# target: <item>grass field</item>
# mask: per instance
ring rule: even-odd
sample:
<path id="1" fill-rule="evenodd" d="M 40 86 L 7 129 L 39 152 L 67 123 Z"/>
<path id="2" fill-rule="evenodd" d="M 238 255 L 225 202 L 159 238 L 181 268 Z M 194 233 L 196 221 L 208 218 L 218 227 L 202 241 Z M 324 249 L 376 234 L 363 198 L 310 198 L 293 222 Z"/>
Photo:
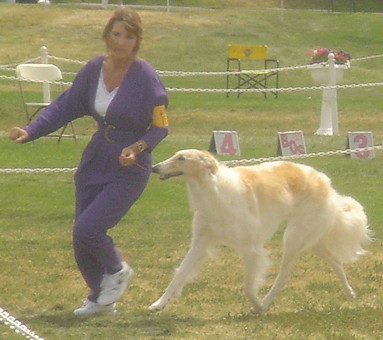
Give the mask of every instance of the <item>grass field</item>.
<path id="1" fill-rule="evenodd" d="M 329 175 L 338 190 L 359 200 L 365 208 L 377 240 L 368 247 L 369 253 L 356 263 L 346 267 L 348 276 L 359 297 L 349 302 L 343 295 L 334 274 L 317 258 L 306 254 L 299 260 L 286 288 L 277 296 L 268 314 L 254 317 L 242 289 L 242 262 L 232 250 L 219 247 L 217 256 L 206 263 L 197 279 L 185 288 L 183 295 L 159 314 L 152 314 L 146 309 L 162 292 L 189 247 L 191 214 L 188 208 L 185 184 L 180 178 L 164 183 L 153 176 L 145 193 L 111 235 L 137 272 L 132 286 L 119 305 L 117 316 L 77 319 L 71 313 L 88 293 L 74 263 L 71 246 L 71 227 L 73 219 L 73 173 L 46 173 L 0 174 L 0 305 L 47 340 L 172 339 L 380 339 L 383 333 L 382 284 L 383 277 L 382 152 L 378 151 L 374 160 L 356 160 L 342 155 L 308 158 L 298 161 L 313 166 Z M 343 84 L 381 82 L 382 58 L 360 59 L 381 54 L 382 15 L 369 13 L 337 13 L 329 15 L 326 11 L 282 11 L 269 8 L 270 1 L 259 2 L 257 7 L 235 7 L 235 1 L 230 1 L 230 8 L 173 10 L 169 15 L 165 9 L 138 8 L 145 24 L 145 34 L 141 54 L 159 70 L 178 71 L 224 71 L 226 66 L 225 51 L 228 43 L 268 43 L 272 56 L 279 57 L 282 67 L 305 65 L 308 60 L 307 51 L 312 48 L 327 47 L 348 51 L 354 59 L 351 69 L 346 72 Z M 169 92 L 171 133 L 154 154 L 155 162 L 164 159 L 177 150 L 185 148 L 208 148 L 212 129 L 237 130 L 240 139 L 241 159 L 276 156 L 278 131 L 303 130 L 308 152 L 321 152 L 345 149 L 348 131 L 373 131 L 375 145 L 382 145 L 383 125 L 381 86 L 343 89 L 338 91 L 340 135 L 331 137 L 314 135 L 319 126 L 321 93 L 315 90 L 285 91 L 276 99 L 250 93 L 227 98 L 221 93 L 195 93 Z M 113 8 L 103 9 L 93 6 L 59 4 L 49 6 L 1 4 L 0 19 L 4 28 L 0 32 L 0 65 L 16 64 L 37 56 L 42 45 L 47 46 L 51 55 L 83 61 L 103 52 L 101 31 Z M 59 146 L 51 138 L 24 145 L 13 145 L 7 137 L 9 129 L 25 122 L 17 85 L 12 79 L 0 78 L 0 168 L 76 168 L 83 149 L 95 127 L 91 119 L 77 120 L 78 144 L 65 139 Z M 162 78 L 168 88 L 224 88 L 224 76 Z M 307 70 L 281 71 L 281 88 L 313 86 Z M 268 246 L 274 262 L 262 294 L 267 291 L 278 269 L 281 236 L 279 232 Z M 0 322 L 0 339 L 15 340 L 23 338 Z M 78 65 L 59 61 L 59 66 L 68 71 L 77 71 Z M 0 75 L 11 76 L 15 72 L 1 69 Z M 219 156 L 223 161 L 233 158 Z"/>

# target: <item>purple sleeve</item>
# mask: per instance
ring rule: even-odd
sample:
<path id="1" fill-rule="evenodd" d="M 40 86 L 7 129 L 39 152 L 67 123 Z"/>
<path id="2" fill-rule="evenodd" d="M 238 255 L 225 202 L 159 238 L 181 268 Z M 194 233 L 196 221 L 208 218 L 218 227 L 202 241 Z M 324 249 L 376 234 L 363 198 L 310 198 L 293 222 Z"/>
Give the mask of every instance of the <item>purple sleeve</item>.
<path id="1" fill-rule="evenodd" d="M 168 127 L 153 127 L 155 126 L 151 127 L 143 137 L 142 139 L 146 142 L 150 151 L 154 149 L 168 134 Z"/>
<path id="2" fill-rule="evenodd" d="M 88 103 L 89 83 L 88 75 L 91 74 L 92 64 L 88 64 L 80 70 L 71 87 L 64 92 L 51 103 L 47 108 L 43 110 L 37 118 L 25 128 L 29 135 L 31 141 L 55 131 L 69 122 L 85 115 L 89 115 Z"/>

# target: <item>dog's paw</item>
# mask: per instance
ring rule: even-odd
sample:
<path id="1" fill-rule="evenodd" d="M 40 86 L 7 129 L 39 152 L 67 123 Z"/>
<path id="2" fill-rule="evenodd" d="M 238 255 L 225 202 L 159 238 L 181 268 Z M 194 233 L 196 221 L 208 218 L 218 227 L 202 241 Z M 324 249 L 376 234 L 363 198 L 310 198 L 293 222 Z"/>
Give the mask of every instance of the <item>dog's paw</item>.
<path id="1" fill-rule="evenodd" d="M 157 301 L 155 302 L 151 305 L 149 306 L 149 310 L 154 313 L 157 312 L 161 311 L 164 307 L 163 305 L 162 305 Z"/>
<path id="2" fill-rule="evenodd" d="M 349 288 L 346 292 L 346 294 L 348 297 L 348 298 L 352 300 L 356 298 L 356 294 L 354 290 L 350 287 Z"/>
<path id="3" fill-rule="evenodd" d="M 264 311 L 262 307 L 260 306 L 254 306 L 251 308 L 251 312 L 256 315 L 259 315 L 263 313 Z"/>
<path id="4" fill-rule="evenodd" d="M 253 301 L 252 305 L 251 312 L 256 315 L 259 315 L 263 313 L 267 310 L 267 306 L 264 306 L 264 304 L 259 302 L 258 300 L 254 301 Z"/>

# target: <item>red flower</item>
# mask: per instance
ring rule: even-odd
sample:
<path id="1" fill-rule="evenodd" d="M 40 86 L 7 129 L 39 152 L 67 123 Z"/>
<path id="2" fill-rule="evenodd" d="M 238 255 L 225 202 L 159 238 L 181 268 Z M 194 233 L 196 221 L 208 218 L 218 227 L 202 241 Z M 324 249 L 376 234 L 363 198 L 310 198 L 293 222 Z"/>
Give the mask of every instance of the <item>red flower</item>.
<path id="1" fill-rule="evenodd" d="M 312 56 L 311 57 L 311 64 L 316 63 L 327 63 L 328 61 L 328 55 L 333 52 L 335 59 L 335 63 L 338 64 L 344 64 L 348 63 L 349 60 L 351 60 L 351 55 L 346 52 L 343 51 L 337 52 L 329 48 L 320 48 L 318 49 L 312 49 L 307 53 Z"/>

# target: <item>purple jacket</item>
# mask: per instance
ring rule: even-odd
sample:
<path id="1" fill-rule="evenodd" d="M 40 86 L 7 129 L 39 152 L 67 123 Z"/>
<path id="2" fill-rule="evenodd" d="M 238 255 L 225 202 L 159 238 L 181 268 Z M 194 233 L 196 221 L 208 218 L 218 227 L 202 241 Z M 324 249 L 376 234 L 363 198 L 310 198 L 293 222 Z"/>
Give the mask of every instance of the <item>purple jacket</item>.
<path id="1" fill-rule="evenodd" d="M 98 129 L 85 149 L 76 176 L 77 184 L 92 184 L 109 182 L 121 176 L 127 179 L 133 177 L 144 180 L 149 177 L 152 163 L 151 152 L 168 133 L 168 127 L 159 127 L 151 125 L 153 109 L 158 105 L 168 105 L 168 97 L 165 89 L 154 69 L 149 63 L 141 59 L 136 60 L 132 65 L 108 108 L 105 119 L 97 114 L 94 106 L 99 77 L 104 57 L 98 56 L 91 60 L 80 70 L 71 87 L 61 95 L 47 108 L 40 114 L 38 118 L 25 128 L 32 140 L 48 134 L 63 126 L 68 122 L 86 115 L 92 116 L 98 123 Z M 118 158 L 123 148 L 137 141 L 139 139 L 144 140 L 150 148 L 137 157 L 137 164 L 130 167 L 121 167 Z M 109 125 L 113 126 L 105 129 Z"/>

